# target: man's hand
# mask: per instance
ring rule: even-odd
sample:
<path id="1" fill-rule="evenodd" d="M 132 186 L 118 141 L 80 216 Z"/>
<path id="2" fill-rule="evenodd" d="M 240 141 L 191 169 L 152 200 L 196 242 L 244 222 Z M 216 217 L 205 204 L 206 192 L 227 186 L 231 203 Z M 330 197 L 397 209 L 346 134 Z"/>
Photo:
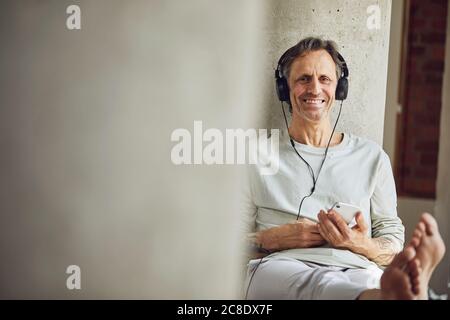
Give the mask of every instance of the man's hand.
<path id="1" fill-rule="evenodd" d="M 400 251 L 401 247 L 390 239 L 382 237 L 378 238 L 369 238 L 366 234 L 368 227 L 364 220 L 362 213 L 358 212 L 355 217 L 357 224 L 350 229 L 346 223 L 340 215 L 335 210 L 329 210 L 327 214 L 323 209 L 318 215 L 319 220 L 318 229 L 323 238 L 327 240 L 333 247 L 350 250 L 351 251 L 365 256 L 369 259 L 380 265 L 388 265 L 392 260 L 396 253 Z"/>
<path id="2" fill-rule="evenodd" d="M 340 214 L 333 210 L 329 210 L 328 213 L 322 210 L 318 215 L 319 220 L 318 229 L 323 238 L 327 240 L 333 247 L 350 250 L 357 253 L 363 253 L 367 248 L 370 240 L 366 235 L 368 227 L 364 220 L 361 212 L 358 212 L 355 217 L 357 224 L 350 229 L 347 224 L 343 219 Z"/>
<path id="3" fill-rule="evenodd" d="M 325 240 L 321 235 L 318 228 L 318 224 L 307 219 L 303 218 L 283 225 L 258 232 L 256 237 L 257 243 L 261 244 L 263 248 L 272 251 L 276 251 L 297 248 L 305 248 L 321 246 L 327 242 Z"/>

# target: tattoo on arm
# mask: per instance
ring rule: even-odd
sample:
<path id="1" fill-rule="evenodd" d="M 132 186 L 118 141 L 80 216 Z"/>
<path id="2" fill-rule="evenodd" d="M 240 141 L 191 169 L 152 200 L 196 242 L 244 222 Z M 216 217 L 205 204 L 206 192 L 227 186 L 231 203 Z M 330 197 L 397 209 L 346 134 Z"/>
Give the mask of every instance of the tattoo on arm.
<path id="1" fill-rule="evenodd" d="M 371 260 L 380 265 L 387 265 L 391 263 L 396 254 L 402 250 L 401 246 L 397 242 L 385 237 L 373 238 L 376 245 L 376 251 L 377 249 L 375 256 Z"/>

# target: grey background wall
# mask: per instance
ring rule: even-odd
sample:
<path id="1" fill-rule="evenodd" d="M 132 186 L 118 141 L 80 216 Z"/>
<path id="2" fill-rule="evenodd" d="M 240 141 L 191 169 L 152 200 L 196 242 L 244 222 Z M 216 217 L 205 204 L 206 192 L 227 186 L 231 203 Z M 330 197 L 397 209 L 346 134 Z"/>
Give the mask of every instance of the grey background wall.
<path id="1" fill-rule="evenodd" d="M 239 166 L 174 166 L 170 159 L 171 149 L 175 144 L 170 141 L 172 130 L 185 127 L 192 133 L 194 120 L 203 120 L 205 128 L 236 128 L 250 126 L 248 114 L 252 112 L 254 94 L 250 77 L 258 77 L 256 46 L 259 15 L 263 8 L 255 1 L 168 1 L 120 0 L 72 1 L 13 1 L 0 2 L 0 111 L 1 148 L 0 169 L 0 298 L 230 298 L 238 295 L 238 209 L 236 193 L 239 175 Z M 66 7 L 71 4 L 81 5 L 82 29 L 77 31 L 66 30 Z M 66 267 L 73 264 L 81 267 L 81 290 L 68 291 L 66 287 Z"/>

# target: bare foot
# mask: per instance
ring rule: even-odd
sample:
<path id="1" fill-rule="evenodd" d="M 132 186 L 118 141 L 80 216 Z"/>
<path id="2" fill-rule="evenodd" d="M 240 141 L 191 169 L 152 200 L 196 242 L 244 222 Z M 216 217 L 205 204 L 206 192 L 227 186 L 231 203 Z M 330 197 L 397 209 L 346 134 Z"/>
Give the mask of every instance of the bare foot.
<path id="1" fill-rule="evenodd" d="M 436 221 L 430 213 L 423 213 L 420 220 L 415 229 L 412 238 L 410 242 L 410 246 L 414 247 L 416 251 L 416 256 L 408 265 L 408 269 L 411 269 L 409 273 L 414 273 L 413 268 L 418 267 L 419 276 L 413 286 L 419 299 L 428 299 L 428 286 L 432 273 L 445 254 L 445 245 L 440 235 Z"/>
<path id="2" fill-rule="evenodd" d="M 414 257 L 416 256 L 416 252 L 413 246 L 408 246 L 394 258 L 390 265 L 384 271 L 380 281 L 381 293 L 381 299 L 386 300 L 410 300 L 418 298 L 415 292 L 415 288 L 417 287 L 419 273 L 420 269 L 414 269 L 415 266 L 418 266 L 417 262 L 414 262 Z M 412 271 L 407 271 L 408 266 Z"/>

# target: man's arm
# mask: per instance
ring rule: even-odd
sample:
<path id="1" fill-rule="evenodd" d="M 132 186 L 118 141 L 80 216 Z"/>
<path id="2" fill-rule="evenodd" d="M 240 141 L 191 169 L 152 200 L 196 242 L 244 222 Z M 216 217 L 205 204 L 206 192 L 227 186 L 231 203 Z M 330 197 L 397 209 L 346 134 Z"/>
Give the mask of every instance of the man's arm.
<path id="1" fill-rule="evenodd" d="M 380 265 L 386 265 L 390 263 L 395 255 L 402 250 L 404 242 L 404 227 L 397 213 L 397 193 L 395 187 L 395 183 L 389 158 L 385 152 L 382 151 L 379 164 L 375 174 L 376 178 L 376 182 L 374 190 L 370 200 L 371 235 L 373 247 L 367 254 L 368 258 Z"/>
<path id="2" fill-rule="evenodd" d="M 397 253 L 399 253 L 402 249 L 398 242 L 386 237 L 381 237 L 377 238 L 369 239 L 371 243 L 366 251 L 364 255 L 379 265 L 389 265 Z"/>
<path id="3" fill-rule="evenodd" d="M 325 239 L 320 234 L 316 223 L 306 219 L 301 219 L 297 221 L 257 232 L 248 234 L 247 239 L 251 246 L 256 249 L 254 252 L 263 253 L 268 253 L 295 248 L 308 248 L 322 245 L 326 243 Z"/>

